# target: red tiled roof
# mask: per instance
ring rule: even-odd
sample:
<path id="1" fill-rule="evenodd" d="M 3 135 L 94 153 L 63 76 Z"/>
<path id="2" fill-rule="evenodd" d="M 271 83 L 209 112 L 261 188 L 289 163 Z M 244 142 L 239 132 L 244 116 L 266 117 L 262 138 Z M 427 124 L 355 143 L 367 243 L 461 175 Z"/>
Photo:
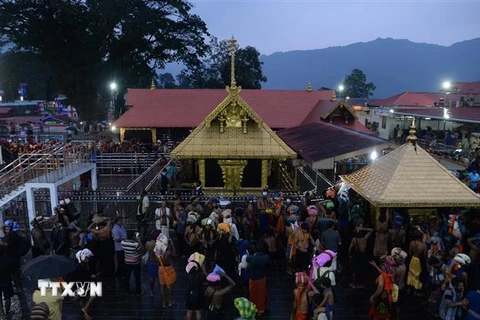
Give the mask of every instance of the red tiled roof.
<path id="1" fill-rule="evenodd" d="M 455 92 L 461 94 L 480 94 L 480 82 L 452 82 L 452 87 L 456 89 Z"/>
<path id="2" fill-rule="evenodd" d="M 118 127 L 153 127 L 157 128 L 168 127 L 181 127 L 192 128 L 198 126 L 211 111 L 227 97 L 227 92 L 223 89 L 128 89 L 126 105 L 133 106 L 113 124 Z M 242 90 L 240 95 L 266 123 L 270 128 L 286 128 L 300 125 L 318 102 L 322 100 L 329 100 L 332 94 L 331 90 L 319 91 L 261 90 Z"/>
<path id="3" fill-rule="evenodd" d="M 340 157 L 347 154 L 364 149 L 378 146 L 388 144 L 388 141 L 374 136 L 361 133 L 332 124 L 324 122 L 318 121 L 306 124 L 300 126 L 277 131 L 277 135 L 291 147 L 296 152 L 304 159 L 310 162 L 315 162 L 334 157 Z"/>
<path id="4" fill-rule="evenodd" d="M 339 101 L 333 101 L 328 100 L 324 101 L 319 101 L 311 111 L 305 118 L 303 122 L 301 123 L 305 124 L 315 122 L 325 118 L 325 117 L 334 107 L 338 105 Z"/>
<path id="5" fill-rule="evenodd" d="M 433 106 L 435 102 L 441 101 L 439 100 L 445 97 L 445 93 L 436 93 L 414 92 L 404 92 L 385 99 L 378 100 L 372 103 L 373 105 L 384 106 Z"/>
<path id="6" fill-rule="evenodd" d="M 476 108 L 462 107 L 457 108 L 447 108 L 449 115 L 449 120 L 452 121 L 464 122 L 475 123 L 480 123 L 480 108 Z M 413 115 L 421 117 L 429 117 L 433 119 L 437 119 L 444 120 L 444 112 L 445 108 L 421 108 L 417 109 L 413 108 L 398 108 L 393 112 L 396 114 Z"/>

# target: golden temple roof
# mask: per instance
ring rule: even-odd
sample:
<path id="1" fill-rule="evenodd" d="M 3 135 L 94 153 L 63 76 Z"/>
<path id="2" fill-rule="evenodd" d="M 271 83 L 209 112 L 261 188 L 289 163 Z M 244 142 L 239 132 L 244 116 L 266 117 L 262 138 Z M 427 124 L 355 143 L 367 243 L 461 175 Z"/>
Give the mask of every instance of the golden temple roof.
<path id="1" fill-rule="evenodd" d="M 240 89 L 229 89 L 229 94 L 225 100 L 211 112 L 199 126 L 181 143 L 170 153 L 171 157 L 189 159 L 281 159 L 296 158 L 296 153 L 281 140 L 274 131 L 269 128 L 253 110 L 238 94 Z"/>
<path id="2" fill-rule="evenodd" d="M 342 180 L 375 206 L 380 207 L 466 207 L 480 206 L 480 196 L 463 183 L 424 150 L 413 143 L 408 142 L 369 165 L 350 174 L 341 176 Z"/>
<path id="3" fill-rule="evenodd" d="M 230 41 L 231 65 L 231 85 L 226 88 L 228 95 L 204 120 L 191 134 L 170 153 L 171 157 L 189 159 L 281 159 L 296 158 L 296 153 L 273 132 L 263 121 L 260 117 L 246 102 L 240 95 L 241 87 L 236 86 L 235 75 L 235 47 L 236 41 L 233 37 Z"/>

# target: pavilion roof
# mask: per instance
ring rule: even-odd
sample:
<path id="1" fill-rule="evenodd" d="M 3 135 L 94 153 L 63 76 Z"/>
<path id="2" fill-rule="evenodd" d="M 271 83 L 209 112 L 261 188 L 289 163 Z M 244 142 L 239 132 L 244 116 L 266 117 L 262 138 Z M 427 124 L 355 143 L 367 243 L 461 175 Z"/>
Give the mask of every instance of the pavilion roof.
<path id="1" fill-rule="evenodd" d="M 347 175 L 340 176 L 342 180 L 376 207 L 465 207 L 480 206 L 480 196 L 471 190 L 467 185 L 463 183 L 418 145 L 408 142 L 367 166 Z"/>

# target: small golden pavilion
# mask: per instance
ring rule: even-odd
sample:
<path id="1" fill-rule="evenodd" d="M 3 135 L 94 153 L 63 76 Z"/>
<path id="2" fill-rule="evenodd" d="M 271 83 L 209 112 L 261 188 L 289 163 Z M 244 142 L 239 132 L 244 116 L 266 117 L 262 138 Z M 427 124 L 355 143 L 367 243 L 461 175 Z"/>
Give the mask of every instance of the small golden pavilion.
<path id="1" fill-rule="evenodd" d="M 235 76 L 235 47 L 236 41 L 233 37 L 230 41 L 231 65 L 231 85 L 226 87 L 228 95 L 203 121 L 200 125 L 193 130 L 187 138 L 170 153 L 171 157 L 177 159 L 192 159 L 197 162 L 199 179 L 202 183 L 205 190 L 221 190 L 229 192 L 238 192 L 242 190 L 253 190 L 267 187 L 272 162 L 297 158 L 296 153 L 287 145 L 277 135 L 247 103 L 241 96 L 241 87 L 236 85 Z"/>
<path id="2" fill-rule="evenodd" d="M 379 158 L 369 165 L 350 174 L 341 176 L 342 181 L 352 188 L 372 205 L 376 215 L 381 209 L 390 208 L 405 208 L 411 219 L 416 216 L 423 216 L 429 214 L 437 208 L 448 207 L 475 207 L 480 206 L 480 196 L 473 191 L 465 184 L 457 178 L 426 151 L 416 144 L 416 136 L 415 121 L 413 120 L 406 143 L 383 157 Z"/>

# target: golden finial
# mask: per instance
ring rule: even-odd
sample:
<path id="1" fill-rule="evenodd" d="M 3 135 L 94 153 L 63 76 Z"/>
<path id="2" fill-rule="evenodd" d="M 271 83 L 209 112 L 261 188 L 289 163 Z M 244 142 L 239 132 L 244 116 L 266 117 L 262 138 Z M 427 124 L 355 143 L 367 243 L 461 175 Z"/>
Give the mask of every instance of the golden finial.
<path id="1" fill-rule="evenodd" d="M 407 137 L 407 141 L 411 143 L 412 143 L 415 147 L 417 138 L 416 133 L 415 118 L 414 116 L 412 123 L 412 124 L 409 131 L 409 136 Z"/>
<path id="2" fill-rule="evenodd" d="M 233 36 L 232 37 L 229 41 L 230 45 L 231 63 L 231 82 L 230 87 L 231 89 L 235 89 L 237 88 L 235 78 L 235 58 L 236 42 L 237 42 Z"/>
<path id="3" fill-rule="evenodd" d="M 156 86 L 153 78 L 151 81 L 150 89 L 153 90 L 157 89 L 156 88 Z"/>
<path id="4" fill-rule="evenodd" d="M 312 86 L 310 80 L 307 85 L 307 92 L 311 92 L 312 90 Z"/>

